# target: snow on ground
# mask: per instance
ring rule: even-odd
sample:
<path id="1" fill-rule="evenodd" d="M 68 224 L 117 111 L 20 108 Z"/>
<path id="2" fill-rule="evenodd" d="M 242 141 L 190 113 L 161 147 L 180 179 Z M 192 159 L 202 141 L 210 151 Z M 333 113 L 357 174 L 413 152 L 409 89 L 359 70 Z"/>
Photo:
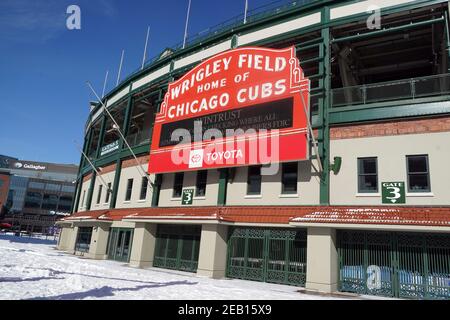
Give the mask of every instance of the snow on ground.
<path id="1" fill-rule="evenodd" d="M 155 268 L 143 269 L 132 268 L 123 263 L 105 260 L 89 260 L 59 252 L 55 248 L 57 242 L 43 238 L 18 237 L 11 235 L 0 235 L 0 299 L 59 299 L 63 300 L 84 299 L 144 299 L 187 300 L 210 299 L 217 300 L 228 299 L 232 300 L 259 299 L 266 300 L 284 299 L 289 300 L 334 299 L 330 297 L 303 294 L 298 292 L 298 287 L 230 279 L 217 280 L 198 276 L 194 274 Z"/>

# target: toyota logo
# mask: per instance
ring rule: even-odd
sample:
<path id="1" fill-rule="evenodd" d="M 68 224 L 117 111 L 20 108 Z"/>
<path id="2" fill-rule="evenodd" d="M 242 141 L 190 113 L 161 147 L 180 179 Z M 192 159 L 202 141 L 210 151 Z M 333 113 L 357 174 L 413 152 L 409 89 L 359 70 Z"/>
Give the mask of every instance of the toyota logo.
<path id="1" fill-rule="evenodd" d="M 200 161 L 201 160 L 201 156 L 198 154 L 194 154 L 193 156 L 192 154 L 191 161 L 192 163 L 196 163 Z"/>

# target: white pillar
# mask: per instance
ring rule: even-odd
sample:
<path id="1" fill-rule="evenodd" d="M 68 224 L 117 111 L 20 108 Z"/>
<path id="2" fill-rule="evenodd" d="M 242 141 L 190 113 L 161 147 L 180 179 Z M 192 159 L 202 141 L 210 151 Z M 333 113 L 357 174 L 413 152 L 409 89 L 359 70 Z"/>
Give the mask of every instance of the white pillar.
<path id="1" fill-rule="evenodd" d="M 319 227 L 308 227 L 307 246 L 307 268 L 306 289 L 329 293 L 332 292 L 337 291 L 338 283 L 338 259 L 336 243 L 336 230 L 331 228 Z"/>
<path id="2" fill-rule="evenodd" d="M 78 228 L 79 227 L 75 226 L 69 230 L 71 230 L 69 237 L 68 235 L 68 244 L 66 250 L 68 252 L 72 254 L 75 254 L 75 246 L 78 233 Z"/>
<path id="3" fill-rule="evenodd" d="M 93 227 L 91 240 L 89 248 L 89 252 L 87 255 L 88 258 L 95 259 L 106 259 L 107 255 L 106 251 L 109 233 L 110 225 L 108 224 L 100 224 Z"/>
<path id="4" fill-rule="evenodd" d="M 67 250 L 68 249 L 68 245 L 69 239 L 73 230 L 70 226 L 65 226 L 63 227 L 62 227 L 60 232 L 59 237 L 57 248 L 58 250 L 63 251 Z"/>
<path id="5" fill-rule="evenodd" d="M 215 225 L 207 224 L 202 225 L 202 226 L 197 274 L 199 275 L 206 276 L 213 278 L 221 278 L 225 277 L 226 267 L 227 245 L 228 227 L 224 225 L 213 224 Z"/>
<path id="6" fill-rule="evenodd" d="M 129 264 L 130 266 L 142 268 L 152 266 L 153 262 L 156 239 L 157 224 L 143 223 L 136 223 L 135 226 L 133 238 Z"/>

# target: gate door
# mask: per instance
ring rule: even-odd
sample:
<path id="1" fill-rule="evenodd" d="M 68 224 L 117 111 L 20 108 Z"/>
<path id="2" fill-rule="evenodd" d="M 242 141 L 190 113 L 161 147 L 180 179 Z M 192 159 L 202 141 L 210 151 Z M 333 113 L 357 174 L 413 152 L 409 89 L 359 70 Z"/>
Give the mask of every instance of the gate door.
<path id="1" fill-rule="evenodd" d="M 133 229 L 129 228 L 111 228 L 109 237 L 108 246 L 108 259 L 117 261 L 128 262 L 131 250 L 132 241 L 133 235 Z"/>
<path id="2" fill-rule="evenodd" d="M 228 253 L 227 276 L 233 278 L 296 285 L 304 285 L 306 280 L 306 230 L 300 230 L 266 229 L 256 228 L 234 228 L 231 232 L 228 243 Z"/>
<path id="3" fill-rule="evenodd" d="M 374 295 L 423 299 L 450 299 L 450 234 L 383 232 L 349 231 L 338 231 L 339 277 L 339 287 L 341 291 L 346 291 Z"/>
<path id="4" fill-rule="evenodd" d="M 198 264 L 198 259 L 200 243 L 201 230 L 201 226 L 162 225 L 158 226 L 153 266 L 162 268 L 173 269 L 191 272 L 196 272 Z"/>

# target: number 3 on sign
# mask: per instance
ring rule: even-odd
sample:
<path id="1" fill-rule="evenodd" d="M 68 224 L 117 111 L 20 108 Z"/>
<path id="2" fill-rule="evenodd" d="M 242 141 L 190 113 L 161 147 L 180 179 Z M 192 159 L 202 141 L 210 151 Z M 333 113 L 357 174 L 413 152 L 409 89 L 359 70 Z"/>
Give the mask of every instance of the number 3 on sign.
<path id="1" fill-rule="evenodd" d="M 182 193 L 182 205 L 191 205 L 193 203 L 193 199 L 194 189 L 184 189 Z"/>
<path id="2" fill-rule="evenodd" d="M 404 204 L 405 202 L 405 189 L 404 182 L 383 182 L 382 185 L 382 203 L 393 204 Z"/>

